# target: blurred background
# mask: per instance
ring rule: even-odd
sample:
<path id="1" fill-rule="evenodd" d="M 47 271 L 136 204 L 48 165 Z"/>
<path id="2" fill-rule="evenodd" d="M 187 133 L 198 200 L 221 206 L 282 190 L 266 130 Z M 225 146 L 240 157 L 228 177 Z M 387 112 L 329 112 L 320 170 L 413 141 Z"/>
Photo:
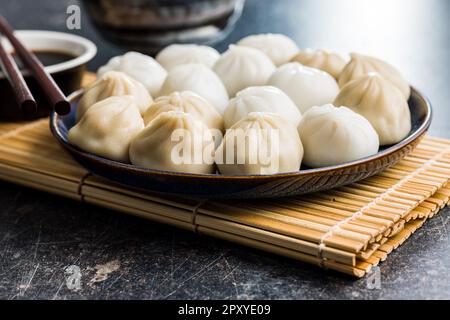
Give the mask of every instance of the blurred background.
<path id="1" fill-rule="evenodd" d="M 230 44 L 249 34 L 270 32 L 284 34 L 292 38 L 302 48 L 323 48 L 344 52 L 355 51 L 379 57 L 393 63 L 412 84 L 430 98 L 435 110 L 431 133 L 450 138 L 449 112 L 450 52 L 450 0 L 276 0 L 81 0 L 0 1 L 0 11 L 16 29 L 43 29 L 69 32 L 87 37 L 97 44 L 99 52 L 89 67 L 94 71 L 111 57 L 131 48 L 154 52 L 158 46 L 175 41 L 202 42 L 210 44 L 222 52 Z M 78 5 L 81 9 L 81 25 L 79 30 L 69 30 L 66 25 L 67 9 L 69 5 Z"/>

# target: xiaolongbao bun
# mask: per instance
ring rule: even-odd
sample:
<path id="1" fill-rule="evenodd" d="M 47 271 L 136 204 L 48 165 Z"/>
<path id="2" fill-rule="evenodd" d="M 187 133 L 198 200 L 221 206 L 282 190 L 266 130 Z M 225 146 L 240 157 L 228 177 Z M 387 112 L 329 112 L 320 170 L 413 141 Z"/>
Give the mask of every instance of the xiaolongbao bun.
<path id="1" fill-rule="evenodd" d="M 339 75 L 345 66 L 347 62 L 342 56 L 336 53 L 323 50 L 315 50 L 308 49 L 301 51 L 297 54 L 290 60 L 293 62 L 298 62 L 306 66 L 319 69 L 328 73 L 337 79 Z"/>
<path id="2" fill-rule="evenodd" d="M 262 51 L 269 57 L 276 66 L 279 66 L 289 61 L 299 50 L 295 42 L 286 36 L 281 34 L 260 34 L 256 35 L 251 35 L 244 38 L 240 40 L 237 44 L 243 46 L 251 47 Z"/>
<path id="3" fill-rule="evenodd" d="M 272 113 L 258 112 L 254 112 L 238 122 L 227 131 L 221 144 L 216 151 L 215 157 L 217 166 L 222 174 L 237 175 L 268 174 L 283 172 L 299 171 L 303 155 L 303 147 L 295 126 L 283 117 Z"/>
<path id="4" fill-rule="evenodd" d="M 136 52 L 128 52 L 121 56 L 117 56 L 110 59 L 107 64 L 98 69 L 98 76 L 102 76 L 105 72 L 113 70 L 123 72 L 138 81 L 142 83 L 153 97 L 157 95 L 167 75 L 166 70 L 161 66 L 152 57 Z"/>
<path id="5" fill-rule="evenodd" d="M 402 93 L 406 100 L 408 100 L 410 95 L 410 87 L 407 81 L 402 76 L 399 71 L 389 64 L 379 59 L 354 53 L 352 53 L 350 62 L 344 68 L 339 76 L 338 81 L 340 87 L 342 88 L 346 83 L 366 75 L 371 72 L 377 72 L 397 87 Z"/>
<path id="6" fill-rule="evenodd" d="M 156 99 L 144 115 L 144 122 L 146 126 L 161 113 L 171 111 L 178 111 L 188 113 L 204 123 L 208 128 L 223 131 L 223 121 L 222 117 L 218 112 L 207 100 L 191 91 L 184 91 L 182 92 L 174 92 L 167 96 L 162 96 Z"/>
<path id="7" fill-rule="evenodd" d="M 173 44 L 163 49 L 156 57 L 157 62 L 159 62 L 166 70 L 170 71 L 174 67 L 178 65 L 192 63 L 199 63 L 211 68 L 218 59 L 219 59 L 220 55 L 214 48 L 207 46 L 192 44 Z"/>
<path id="8" fill-rule="evenodd" d="M 217 75 L 212 70 L 201 64 L 186 64 L 177 66 L 171 69 L 164 83 L 160 92 L 160 95 L 168 95 L 175 91 L 193 91 L 207 100 L 222 114 L 228 103 L 228 94 L 223 84 Z"/>
<path id="9" fill-rule="evenodd" d="M 344 105 L 365 117 L 372 125 L 379 135 L 380 145 L 387 145 L 397 143 L 407 136 L 411 129 L 411 114 L 406 100 L 398 88 L 378 74 L 374 73 L 369 74 L 348 83 L 344 86 L 335 101 L 335 105 Z"/>
<path id="10" fill-rule="evenodd" d="M 129 160 L 128 152 L 131 140 L 144 128 L 144 124 L 135 100 L 134 96 L 114 96 L 105 99 L 98 102 L 88 109 L 79 122 L 69 130 L 68 137 L 69 141 L 84 150 L 109 159 L 125 162 Z"/>
<path id="11" fill-rule="evenodd" d="M 170 111 L 159 114 L 131 143 L 130 148 L 130 159 L 133 164 L 153 169 L 181 172 L 205 174 L 209 174 L 214 172 L 214 145 L 213 138 L 208 128 L 201 121 L 186 113 L 177 111 Z"/>
<path id="12" fill-rule="evenodd" d="M 283 116 L 293 124 L 297 126 L 301 118 L 301 113 L 291 99 L 282 91 L 276 87 L 268 86 L 258 86 L 256 87 L 250 87 L 238 92 L 235 98 L 231 99 L 224 113 L 224 120 L 225 128 L 229 128 L 252 112 L 268 112 L 277 114 Z"/>
<path id="13" fill-rule="evenodd" d="M 364 117 L 345 107 L 336 107 L 330 104 L 322 106 L 315 106 L 309 109 L 303 116 L 298 127 L 299 134 L 304 148 L 304 157 L 303 162 L 312 167 L 320 167 L 336 165 L 366 157 L 378 152 L 379 144 L 378 135 L 369 122 Z"/>
<path id="14" fill-rule="evenodd" d="M 271 60 L 261 51 L 248 47 L 231 45 L 227 51 L 221 56 L 214 66 L 213 69 L 218 75 L 224 84 L 230 97 L 234 97 L 237 92 L 250 86 L 264 85 L 274 71 L 275 67 Z"/>
<path id="15" fill-rule="evenodd" d="M 81 98 L 77 110 L 77 121 L 81 118 L 88 109 L 97 102 L 106 98 L 113 96 L 117 96 L 130 95 L 136 97 L 136 103 L 142 115 L 152 102 L 152 98 L 146 89 L 141 83 L 126 75 L 125 73 L 113 71 L 109 71 L 87 88 L 86 91 Z"/>
<path id="16" fill-rule="evenodd" d="M 277 87 L 286 93 L 290 97 L 300 110 L 303 113 L 311 107 L 314 106 L 321 105 L 333 102 L 333 101 L 339 92 L 339 88 L 334 78 L 329 74 L 318 69 L 306 67 L 297 62 L 291 62 L 279 67 L 269 79 L 268 84 Z"/>

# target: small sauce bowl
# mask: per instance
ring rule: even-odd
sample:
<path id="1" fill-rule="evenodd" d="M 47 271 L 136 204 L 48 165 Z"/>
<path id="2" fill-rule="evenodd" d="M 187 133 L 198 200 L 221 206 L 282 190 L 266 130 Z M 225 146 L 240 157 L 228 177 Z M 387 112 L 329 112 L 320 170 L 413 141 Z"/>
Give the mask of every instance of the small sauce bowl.
<path id="1" fill-rule="evenodd" d="M 45 70 L 50 74 L 61 89 L 66 95 L 80 88 L 83 75 L 86 69 L 87 63 L 96 55 L 97 49 L 94 43 L 87 39 L 79 36 L 60 32 L 32 30 L 15 31 L 15 35 L 20 39 L 27 48 L 34 52 L 45 66 Z M 42 117 L 48 116 L 51 111 L 45 94 L 34 79 L 27 70 L 23 68 L 19 58 L 16 61 L 21 69 L 27 84 L 38 104 L 38 111 L 36 114 L 28 115 L 23 114 L 16 101 L 14 93 L 9 83 L 4 74 L 0 70 L 0 101 L 2 102 L 0 108 L 0 121 L 7 121 L 30 120 Z M 3 39 L 5 48 L 10 52 L 14 51 L 7 39 Z"/>

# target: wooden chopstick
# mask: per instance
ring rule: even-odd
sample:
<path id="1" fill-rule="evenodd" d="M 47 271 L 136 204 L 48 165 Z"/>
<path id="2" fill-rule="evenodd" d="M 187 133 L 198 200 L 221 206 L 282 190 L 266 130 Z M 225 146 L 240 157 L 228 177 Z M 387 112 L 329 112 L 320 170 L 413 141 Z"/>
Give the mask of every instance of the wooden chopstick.
<path id="1" fill-rule="evenodd" d="M 3 38 L 4 37 L 0 36 L 0 65 L 6 77 L 11 85 L 13 89 L 18 103 L 20 108 L 24 114 L 31 114 L 37 112 L 37 105 L 20 71 L 11 54 L 6 51 L 2 43 Z"/>
<path id="2" fill-rule="evenodd" d="M 44 66 L 32 52 L 28 50 L 14 34 L 13 30 L 4 17 L 0 14 L 0 32 L 7 37 L 25 66 L 29 69 L 34 78 L 35 78 L 46 95 L 53 109 L 60 115 L 68 114 L 70 111 L 70 104 L 58 86 L 50 75 L 44 70 Z"/>

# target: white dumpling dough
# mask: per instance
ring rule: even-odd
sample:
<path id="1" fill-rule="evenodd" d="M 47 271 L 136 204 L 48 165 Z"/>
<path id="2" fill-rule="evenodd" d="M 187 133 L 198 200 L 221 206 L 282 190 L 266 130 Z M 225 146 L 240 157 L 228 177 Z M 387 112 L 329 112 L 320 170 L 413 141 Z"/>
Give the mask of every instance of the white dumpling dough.
<path id="1" fill-rule="evenodd" d="M 271 74 L 275 71 L 275 67 L 271 60 L 262 51 L 249 47 L 231 45 L 227 51 L 223 53 L 214 66 L 213 69 L 223 82 L 227 90 L 230 97 L 234 97 L 237 92 L 250 86 L 254 86 L 265 85 Z"/>
<path id="2" fill-rule="evenodd" d="M 389 81 L 376 73 L 369 73 L 369 74 L 348 83 L 342 88 L 340 93 L 335 100 L 335 105 L 344 105 L 365 117 L 372 125 L 379 135 L 380 145 L 388 145 L 396 143 L 400 141 L 407 136 L 411 129 L 411 116 L 408 104 L 400 90 Z"/>
<path id="3" fill-rule="evenodd" d="M 296 44 L 293 40 L 286 36 L 281 34 L 270 34 L 260 34 L 247 36 L 240 40 L 237 44 L 240 45 L 254 48 L 263 51 L 272 61 L 277 67 L 287 62 L 300 50 Z"/>
<path id="4" fill-rule="evenodd" d="M 207 67 L 212 68 L 216 61 L 219 59 L 220 55 L 218 51 L 211 47 L 202 45 L 190 44 L 172 44 L 160 51 L 156 57 L 156 61 L 160 63 L 166 70 L 170 71 L 174 67 L 178 65 L 192 63 L 199 63 L 204 65 Z"/>
<path id="5" fill-rule="evenodd" d="M 193 91 L 207 100 L 222 114 L 228 103 L 228 94 L 223 84 L 217 75 L 212 70 L 201 64 L 185 64 L 183 65 L 179 65 L 171 69 L 163 85 L 159 94 L 161 96 L 165 96 L 176 91 Z"/>
<path id="6" fill-rule="evenodd" d="M 130 148 L 130 159 L 133 164 L 152 169 L 189 173 L 208 174 L 214 173 L 214 142 L 210 131 L 207 126 L 193 116 L 183 112 L 175 111 L 170 111 L 159 114 L 131 143 Z"/>
<path id="7" fill-rule="evenodd" d="M 300 167 L 303 155 L 303 147 L 295 126 L 284 118 L 276 114 L 263 112 L 253 112 L 243 119 L 227 130 L 222 142 L 216 151 L 215 157 L 220 173 L 228 175 L 248 175 L 271 174 L 283 172 L 291 172 L 298 171 Z"/>
<path id="8" fill-rule="evenodd" d="M 96 81 L 87 88 L 81 98 L 78 106 L 76 115 L 77 121 L 81 118 L 88 109 L 97 102 L 112 96 L 117 96 L 130 95 L 135 97 L 137 105 L 141 114 L 143 114 L 148 107 L 152 104 L 153 100 L 143 84 L 135 80 L 124 73 L 115 71 L 109 71 L 105 73 Z"/>
<path id="9" fill-rule="evenodd" d="M 193 116 L 207 125 L 208 128 L 223 131 L 223 118 L 219 113 L 206 99 L 191 91 L 184 91 L 180 92 L 176 91 L 167 96 L 162 96 L 156 99 L 153 104 L 149 107 L 144 115 L 144 122 L 146 126 L 161 113 L 171 111 L 179 111 L 187 113 Z"/>
<path id="10" fill-rule="evenodd" d="M 277 88 L 272 86 L 257 86 L 255 87 L 249 87 L 237 93 L 236 97 L 230 100 L 227 108 L 224 113 L 224 120 L 225 128 L 229 128 L 252 112 L 268 112 L 275 113 L 286 118 L 288 120 L 295 126 L 297 126 L 301 118 L 301 113 L 292 100 L 284 92 Z"/>
<path id="11" fill-rule="evenodd" d="M 406 100 L 408 100 L 410 95 L 410 87 L 408 83 L 397 69 L 388 63 L 376 58 L 359 54 L 352 53 L 350 62 L 344 68 L 339 76 L 338 81 L 339 85 L 341 88 L 347 83 L 353 80 L 355 80 L 372 72 L 377 72 L 397 87 L 402 93 Z"/>
<path id="12" fill-rule="evenodd" d="M 89 108 L 78 123 L 68 131 L 68 141 L 84 150 L 109 159 L 124 162 L 128 162 L 129 158 L 129 146 L 132 139 L 145 127 L 134 97 L 130 96 L 113 96 L 100 101 Z"/>
<path id="13" fill-rule="evenodd" d="M 297 53 L 291 60 L 293 62 L 298 62 L 306 66 L 319 69 L 328 73 L 337 79 L 348 61 L 348 57 L 346 59 L 340 54 L 319 49 L 315 50 L 310 49 L 306 49 Z"/>
<path id="14" fill-rule="evenodd" d="M 329 74 L 321 70 L 304 66 L 297 62 L 290 62 L 278 68 L 269 79 L 268 84 L 277 87 L 286 93 L 290 97 L 300 110 L 303 113 L 313 106 L 318 106 L 333 102 L 339 92 L 339 88 L 334 78 Z"/>
<path id="15" fill-rule="evenodd" d="M 346 107 L 336 107 L 332 104 L 328 104 L 323 106 L 315 106 L 309 109 L 303 116 L 298 127 L 299 134 L 304 148 L 304 154 L 303 163 L 311 167 L 321 167 L 337 165 L 366 157 L 377 153 L 379 148 L 379 140 L 376 132 L 367 119 Z"/>
<path id="16" fill-rule="evenodd" d="M 156 60 L 149 56 L 136 52 L 130 51 L 121 56 L 117 56 L 110 59 L 107 64 L 99 68 L 97 72 L 98 76 L 102 76 L 106 72 L 111 70 L 124 72 L 131 77 L 140 82 L 145 86 L 153 98 L 157 95 L 167 75 L 167 72 Z"/>

